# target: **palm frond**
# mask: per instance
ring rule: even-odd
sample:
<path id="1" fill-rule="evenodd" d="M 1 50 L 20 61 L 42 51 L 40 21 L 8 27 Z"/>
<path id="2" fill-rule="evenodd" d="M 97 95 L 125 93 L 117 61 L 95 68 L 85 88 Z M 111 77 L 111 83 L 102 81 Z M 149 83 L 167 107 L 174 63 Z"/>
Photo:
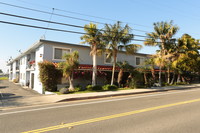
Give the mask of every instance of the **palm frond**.
<path id="1" fill-rule="evenodd" d="M 128 54 L 134 54 L 139 50 L 143 47 L 142 46 L 138 44 L 128 44 L 130 45 L 125 45 L 125 49 Z"/>

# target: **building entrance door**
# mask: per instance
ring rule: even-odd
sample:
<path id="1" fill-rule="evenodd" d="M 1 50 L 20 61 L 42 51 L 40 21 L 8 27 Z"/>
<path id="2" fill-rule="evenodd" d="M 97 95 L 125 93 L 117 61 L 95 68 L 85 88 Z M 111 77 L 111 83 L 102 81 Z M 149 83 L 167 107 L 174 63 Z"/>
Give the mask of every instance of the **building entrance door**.
<path id="1" fill-rule="evenodd" d="M 31 76 L 31 89 L 35 88 L 34 87 L 34 73 L 32 73 Z"/>

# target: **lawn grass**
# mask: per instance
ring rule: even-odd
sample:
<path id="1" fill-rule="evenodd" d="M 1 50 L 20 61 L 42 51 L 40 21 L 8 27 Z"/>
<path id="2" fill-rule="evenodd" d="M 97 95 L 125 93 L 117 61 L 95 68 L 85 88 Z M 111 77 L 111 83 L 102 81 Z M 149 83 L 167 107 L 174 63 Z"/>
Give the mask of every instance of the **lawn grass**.
<path id="1" fill-rule="evenodd" d="M 8 77 L 0 77 L 0 80 L 8 80 Z"/>
<path id="2" fill-rule="evenodd" d="M 74 92 L 69 92 L 68 94 L 78 94 L 87 93 L 100 92 L 113 91 L 127 90 L 131 90 L 131 88 L 119 88 L 115 90 L 104 90 L 94 91 L 86 90 Z M 66 94 L 62 94 L 58 91 L 59 92 L 53 92 L 56 93 L 58 95 L 66 95 Z"/>
<path id="3" fill-rule="evenodd" d="M 72 92 L 67 93 L 69 94 L 75 94 L 88 93 L 95 92 L 97 91 L 93 91 L 85 90 L 86 91 L 82 91 Z M 64 95 L 66 94 L 62 94 L 58 91 L 59 92 L 53 92 L 59 95 Z"/>

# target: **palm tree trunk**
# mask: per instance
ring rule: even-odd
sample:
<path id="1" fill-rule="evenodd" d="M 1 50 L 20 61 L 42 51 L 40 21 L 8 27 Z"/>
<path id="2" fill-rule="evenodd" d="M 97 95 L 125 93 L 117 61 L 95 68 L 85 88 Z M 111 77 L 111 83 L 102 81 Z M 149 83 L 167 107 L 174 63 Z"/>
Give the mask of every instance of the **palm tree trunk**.
<path id="1" fill-rule="evenodd" d="M 148 81 L 147 83 L 147 79 L 146 72 L 144 72 L 144 77 L 145 85 L 147 88 Z"/>
<path id="2" fill-rule="evenodd" d="M 167 83 L 168 78 L 167 80 L 168 77 L 166 69 L 164 73 L 165 73 L 165 83 Z"/>
<path id="3" fill-rule="evenodd" d="M 185 78 L 182 76 L 181 75 L 182 82 L 186 82 Z"/>
<path id="4" fill-rule="evenodd" d="M 174 71 L 173 76 L 173 77 L 170 84 L 171 86 L 174 82 L 176 73 Z"/>
<path id="5" fill-rule="evenodd" d="M 154 83 L 156 78 L 155 75 L 154 67 L 151 71 L 151 72 L 153 79 Z"/>
<path id="6" fill-rule="evenodd" d="M 114 81 L 115 70 L 116 62 L 117 55 L 116 52 L 114 52 L 113 57 L 114 57 L 113 66 L 112 72 L 111 85 L 113 85 Z"/>
<path id="7" fill-rule="evenodd" d="M 162 74 L 161 70 L 162 72 L 162 66 L 161 66 L 163 62 L 162 61 L 160 62 L 159 75 L 159 85 L 161 88 L 162 84 L 162 80 L 161 82 L 162 78 L 161 80 L 162 76 L 161 74 Z M 161 39 L 161 43 L 162 41 L 161 46 L 161 51 L 160 56 L 161 54 L 161 60 L 163 58 L 163 55 L 165 55 L 164 42 L 165 41 Z"/>
<path id="8" fill-rule="evenodd" d="M 92 81 L 92 86 L 95 86 L 96 84 L 97 70 L 97 60 L 96 59 L 97 57 L 96 52 L 93 56 L 93 68 Z"/>
<path id="9" fill-rule="evenodd" d="M 162 79 L 161 78 L 162 74 L 161 76 L 162 72 L 160 71 L 162 71 L 162 67 L 160 65 L 159 72 L 159 85 L 161 88 L 162 84 L 161 85 L 162 81 L 161 82 Z"/>
<path id="10" fill-rule="evenodd" d="M 73 72 L 72 75 L 68 77 L 69 83 L 69 90 L 72 91 L 74 90 L 73 79 Z"/>
<path id="11" fill-rule="evenodd" d="M 168 76 L 167 74 L 167 82 L 169 85 L 170 81 L 170 67 L 168 66 L 167 70 L 168 68 L 167 72 Z"/>
<path id="12" fill-rule="evenodd" d="M 181 81 L 180 77 L 181 78 L 180 72 L 179 74 L 178 72 L 177 83 L 181 82 L 180 79 Z"/>
<path id="13" fill-rule="evenodd" d="M 123 74 L 123 70 L 121 68 L 118 74 L 118 81 L 117 79 L 118 83 L 119 88 L 120 86 L 120 85 L 122 78 Z"/>

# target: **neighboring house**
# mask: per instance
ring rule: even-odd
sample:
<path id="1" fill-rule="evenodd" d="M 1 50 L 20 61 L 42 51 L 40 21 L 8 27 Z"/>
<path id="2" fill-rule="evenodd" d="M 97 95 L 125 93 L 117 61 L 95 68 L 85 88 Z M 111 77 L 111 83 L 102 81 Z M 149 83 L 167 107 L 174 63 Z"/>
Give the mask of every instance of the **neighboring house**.
<path id="1" fill-rule="evenodd" d="M 33 44 L 30 48 L 17 57 L 7 64 L 9 67 L 9 80 L 13 81 L 17 79 L 22 86 L 27 86 L 39 92 L 40 93 L 42 93 L 42 84 L 39 79 L 39 71 L 38 62 L 44 61 L 45 60 L 53 62 L 58 62 L 65 61 L 61 58 L 65 53 L 69 53 L 73 51 L 78 51 L 79 53 L 79 61 L 80 65 L 79 70 L 91 70 L 92 68 L 92 58 L 90 55 L 90 47 L 81 45 L 58 42 L 55 41 L 43 40 L 42 39 L 37 42 Z M 135 66 L 133 67 L 141 66 L 142 63 L 148 55 L 146 54 L 141 54 L 137 53 L 133 55 L 129 55 L 122 51 L 118 53 L 117 61 L 128 61 L 130 65 Z M 111 71 L 112 69 L 112 59 L 106 58 L 106 53 L 101 54 L 103 55 L 97 57 L 97 65 L 98 71 Z M 83 80 L 77 80 L 76 82 L 80 84 L 85 83 Z"/>

